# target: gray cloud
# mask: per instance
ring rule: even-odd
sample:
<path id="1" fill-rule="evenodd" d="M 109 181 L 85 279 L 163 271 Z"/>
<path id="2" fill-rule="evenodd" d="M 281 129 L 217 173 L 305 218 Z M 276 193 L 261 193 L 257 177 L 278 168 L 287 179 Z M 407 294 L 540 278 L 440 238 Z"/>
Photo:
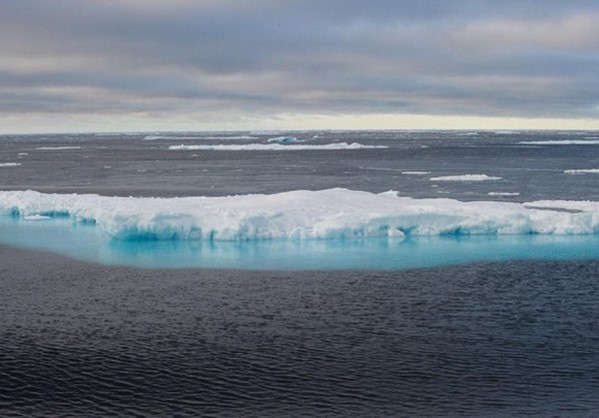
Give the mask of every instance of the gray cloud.
<path id="1" fill-rule="evenodd" d="M 0 115 L 36 113 L 119 113 L 203 111 L 215 114 L 273 115 L 277 113 L 413 113 L 435 115 L 454 115 L 598 118 L 599 85 L 596 74 L 599 62 L 599 8 L 595 1 L 463 0 L 453 2 L 380 0 L 331 0 L 326 2 L 311 0 L 204 1 L 78 0 L 8 0 L 0 3 Z"/>

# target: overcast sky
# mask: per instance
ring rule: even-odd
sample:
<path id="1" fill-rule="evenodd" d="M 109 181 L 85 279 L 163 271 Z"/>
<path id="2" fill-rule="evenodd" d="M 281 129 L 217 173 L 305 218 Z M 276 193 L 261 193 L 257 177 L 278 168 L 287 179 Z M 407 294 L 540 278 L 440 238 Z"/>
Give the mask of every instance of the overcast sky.
<path id="1" fill-rule="evenodd" d="M 0 0 L 0 132 L 129 131 L 228 129 L 393 128 L 599 128 L 599 1 L 520 0 L 296 0 Z"/>

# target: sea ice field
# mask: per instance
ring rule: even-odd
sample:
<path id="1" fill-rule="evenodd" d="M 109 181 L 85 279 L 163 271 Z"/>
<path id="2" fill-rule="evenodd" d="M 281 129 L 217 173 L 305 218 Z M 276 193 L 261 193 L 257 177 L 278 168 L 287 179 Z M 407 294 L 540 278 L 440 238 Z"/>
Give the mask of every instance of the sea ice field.
<path id="1" fill-rule="evenodd" d="M 534 259 L 593 259 L 599 257 L 599 147 L 594 132 L 576 131 L 375 131 L 369 132 L 307 131 L 299 132 L 246 132 L 103 134 L 6 136 L 0 137 L 0 243 L 45 250 L 89 261 L 154 268 L 192 267 L 271 270 L 308 269 L 348 269 L 387 270 L 469 263 L 475 261 Z"/>

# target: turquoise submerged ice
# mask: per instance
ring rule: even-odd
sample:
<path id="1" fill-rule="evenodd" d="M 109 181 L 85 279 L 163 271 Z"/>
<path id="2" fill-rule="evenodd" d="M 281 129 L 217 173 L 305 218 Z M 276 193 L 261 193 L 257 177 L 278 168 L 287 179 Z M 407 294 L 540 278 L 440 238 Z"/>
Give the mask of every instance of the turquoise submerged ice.
<path id="1" fill-rule="evenodd" d="M 318 191 L 300 190 L 282 193 L 217 197 L 154 198 L 109 197 L 92 194 L 47 194 L 30 191 L 0 191 L 0 209 L 4 215 L 0 227 L 0 239 L 7 244 L 46 249 L 85 259 L 113 264 L 127 264 L 149 267 L 201 267 L 265 269 L 348 268 L 391 269 L 451 264 L 483 260 L 499 260 L 525 258 L 589 258 L 598 257 L 599 203 L 579 201 L 541 201 L 522 203 L 487 201 L 467 202 L 440 198 L 416 199 L 398 196 L 397 192 L 375 193 L 337 188 Z"/>

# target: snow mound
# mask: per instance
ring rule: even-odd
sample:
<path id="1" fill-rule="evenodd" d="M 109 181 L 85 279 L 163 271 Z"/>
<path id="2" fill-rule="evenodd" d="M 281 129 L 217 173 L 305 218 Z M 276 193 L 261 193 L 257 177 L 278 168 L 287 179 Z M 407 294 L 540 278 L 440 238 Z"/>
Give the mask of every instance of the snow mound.
<path id="1" fill-rule="evenodd" d="M 0 191 L 0 213 L 23 217 L 70 217 L 75 221 L 95 224 L 114 238 L 131 240 L 144 239 L 176 240 L 180 239 L 214 241 L 337 239 L 387 238 L 400 239 L 406 236 L 441 235 L 554 234 L 594 234 L 599 232 L 599 202 L 544 201 L 525 203 L 483 201 L 479 202 L 463 202 L 447 198 L 419 199 L 398 196 L 397 192 L 374 193 L 337 188 L 318 191 L 299 190 L 269 195 L 246 195 L 219 197 L 145 198 L 108 197 L 91 194 L 45 194 L 33 191 Z"/>

